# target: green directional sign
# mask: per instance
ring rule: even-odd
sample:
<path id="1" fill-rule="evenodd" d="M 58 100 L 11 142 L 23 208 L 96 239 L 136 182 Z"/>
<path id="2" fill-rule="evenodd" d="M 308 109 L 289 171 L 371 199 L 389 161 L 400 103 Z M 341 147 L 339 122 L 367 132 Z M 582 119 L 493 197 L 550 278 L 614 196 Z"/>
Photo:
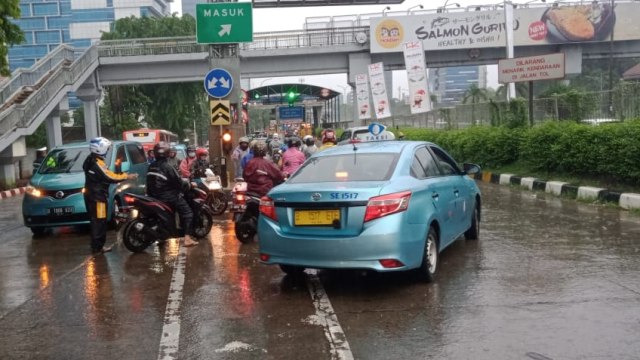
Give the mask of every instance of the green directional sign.
<path id="1" fill-rule="evenodd" d="M 196 4 L 196 31 L 198 43 L 230 43 L 249 42 L 253 41 L 252 3 L 248 2 L 227 2 L 223 3 L 216 3 Z"/>

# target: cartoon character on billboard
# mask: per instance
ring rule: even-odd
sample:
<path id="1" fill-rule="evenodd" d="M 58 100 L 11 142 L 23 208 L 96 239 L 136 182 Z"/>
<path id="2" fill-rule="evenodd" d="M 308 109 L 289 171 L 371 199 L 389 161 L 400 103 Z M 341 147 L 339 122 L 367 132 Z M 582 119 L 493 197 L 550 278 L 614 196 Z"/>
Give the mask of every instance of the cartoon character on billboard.
<path id="1" fill-rule="evenodd" d="M 365 116 L 368 115 L 369 105 L 367 104 L 363 104 L 360 108 L 360 114 L 361 116 Z"/>
<path id="2" fill-rule="evenodd" d="M 418 89 L 414 95 L 413 100 L 413 105 L 411 105 L 415 108 L 422 108 L 422 103 L 426 95 L 426 93 L 424 89 Z"/>
<path id="3" fill-rule="evenodd" d="M 386 100 L 381 100 L 378 102 L 377 113 L 379 115 L 383 115 L 385 112 L 387 104 Z"/>

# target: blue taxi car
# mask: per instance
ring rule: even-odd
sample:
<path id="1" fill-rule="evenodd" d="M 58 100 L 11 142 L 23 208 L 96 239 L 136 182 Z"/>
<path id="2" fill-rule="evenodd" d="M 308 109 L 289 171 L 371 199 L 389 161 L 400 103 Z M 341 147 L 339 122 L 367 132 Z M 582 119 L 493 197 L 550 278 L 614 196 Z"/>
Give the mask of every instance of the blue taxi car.
<path id="1" fill-rule="evenodd" d="M 438 268 L 439 253 L 462 235 L 467 239 L 478 239 L 481 214 L 481 194 L 474 180 L 468 176 L 481 170 L 477 164 L 464 164 L 462 169 L 447 152 L 437 145 L 429 142 L 405 141 L 385 141 L 381 142 L 357 143 L 336 146 L 317 153 L 284 183 L 272 189 L 261 201 L 258 228 L 260 261 L 267 264 L 278 264 L 286 274 L 300 273 L 304 268 L 365 269 L 383 272 L 415 269 L 427 283 L 433 280 Z"/>
<path id="2" fill-rule="evenodd" d="M 83 196 L 83 189 L 85 182 L 85 178 L 82 166 L 85 159 L 90 154 L 88 142 L 61 145 L 51 150 L 32 177 L 23 198 L 22 209 L 24 225 L 30 228 L 35 235 L 42 234 L 47 228 L 60 226 L 89 224 L 89 216 L 86 209 Z M 130 172 L 138 174 L 138 180 L 129 180 L 116 184 L 111 184 L 109 191 L 109 199 L 107 211 L 108 219 L 111 221 L 119 206 L 124 203 L 122 198 L 124 191 L 144 193 L 143 185 L 146 180 L 147 164 L 146 157 L 141 143 L 129 141 L 114 141 L 105 158 L 106 163 L 111 171 L 118 172 Z"/>

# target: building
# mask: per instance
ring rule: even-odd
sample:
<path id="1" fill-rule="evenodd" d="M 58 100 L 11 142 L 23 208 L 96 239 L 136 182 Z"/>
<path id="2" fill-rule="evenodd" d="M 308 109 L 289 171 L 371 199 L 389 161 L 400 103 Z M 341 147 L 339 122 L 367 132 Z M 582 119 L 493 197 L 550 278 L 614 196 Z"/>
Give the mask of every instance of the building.
<path id="1" fill-rule="evenodd" d="M 13 21 L 24 31 L 26 42 L 20 45 L 15 45 L 9 49 L 8 58 L 11 71 L 21 67 L 27 68 L 63 42 L 77 48 L 86 48 L 94 41 L 100 39 L 103 32 L 109 32 L 114 21 L 118 19 L 133 16 L 137 17 L 148 16 L 165 16 L 170 15 L 170 0 L 20 0 L 21 18 Z"/>
<path id="2" fill-rule="evenodd" d="M 204 3 L 207 1 L 199 0 L 182 0 L 182 14 L 188 14 L 195 18 L 196 16 L 196 4 L 199 3 Z"/>
<path id="3" fill-rule="evenodd" d="M 472 84 L 476 84 L 480 88 L 486 88 L 487 84 L 487 73 L 486 66 L 463 66 L 459 67 L 439 68 L 429 69 L 429 86 L 431 93 L 437 97 L 435 107 L 448 107 L 457 105 L 462 103 L 465 93 Z"/>

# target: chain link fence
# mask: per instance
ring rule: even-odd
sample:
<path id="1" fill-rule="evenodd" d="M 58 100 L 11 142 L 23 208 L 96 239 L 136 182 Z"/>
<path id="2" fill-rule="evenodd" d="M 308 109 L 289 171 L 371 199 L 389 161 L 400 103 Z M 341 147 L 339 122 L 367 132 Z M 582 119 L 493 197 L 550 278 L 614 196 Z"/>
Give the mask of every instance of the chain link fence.
<path id="1" fill-rule="evenodd" d="M 621 121 L 640 118 L 640 82 L 623 82 L 614 91 L 588 92 L 572 92 L 546 98 L 533 99 L 533 124 L 549 121 L 567 120 L 595 124 L 603 122 Z M 386 121 L 387 125 L 395 126 L 432 128 L 439 129 L 459 129 L 471 126 L 515 126 L 529 124 L 529 105 L 527 100 L 521 98 L 511 102 L 501 101 L 492 101 L 473 104 L 462 104 L 451 107 L 437 108 L 427 113 L 411 115 L 395 116 L 390 120 Z"/>

